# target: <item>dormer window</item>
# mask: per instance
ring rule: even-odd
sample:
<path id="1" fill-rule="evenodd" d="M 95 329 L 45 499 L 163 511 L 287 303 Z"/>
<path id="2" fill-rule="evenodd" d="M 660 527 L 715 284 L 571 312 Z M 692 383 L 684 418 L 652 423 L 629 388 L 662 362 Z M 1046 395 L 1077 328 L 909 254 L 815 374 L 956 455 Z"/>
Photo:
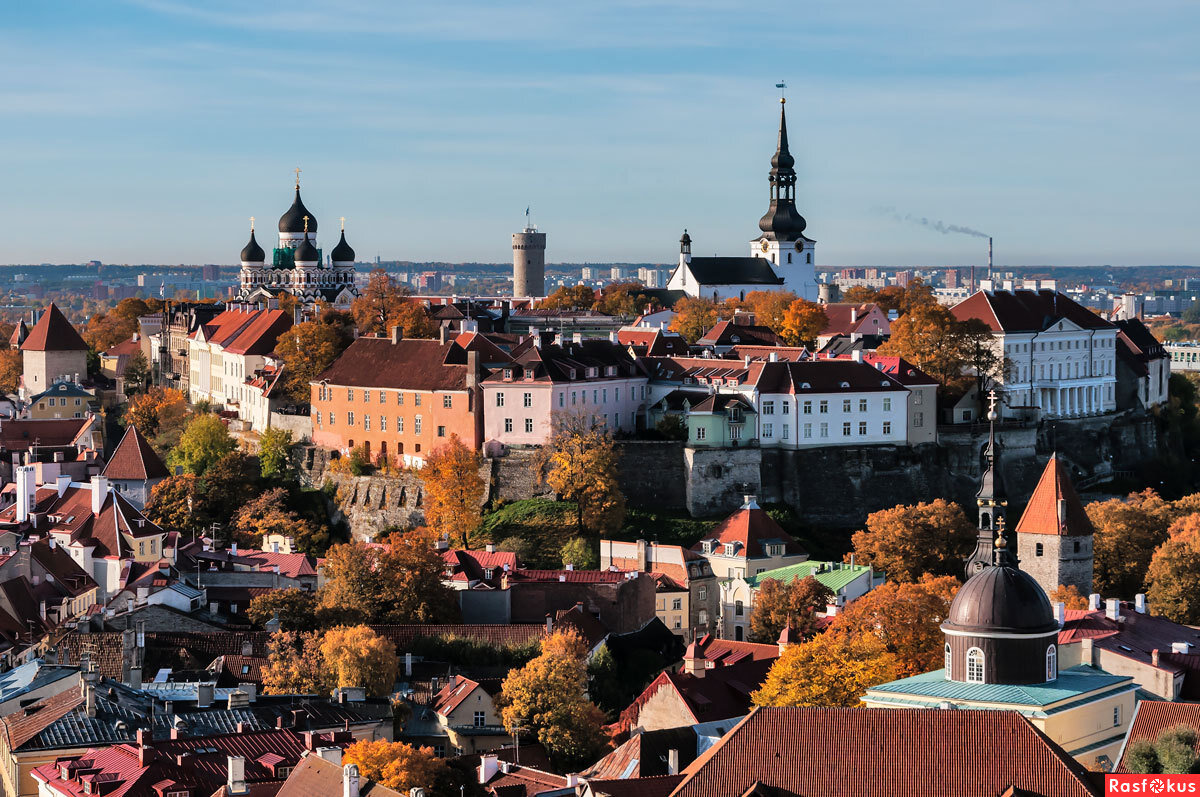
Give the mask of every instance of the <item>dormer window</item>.
<path id="1" fill-rule="evenodd" d="M 485 579 L 490 580 L 494 577 L 494 568 L 486 568 L 484 571 L 484 575 Z"/>
<path id="2" fill-rule="evenodd" d="M 594 378 L 598 375 L 599 369 L 595 367 L 589 367 L 586 372 L 588 378 Z"/>
<path id="3" fill-rule="evenodd" d="M 614 376 L 617 374 L 617 370 L 616 366 L 608 366 L 605 372 L 607 376 Z"/>
<path id="4" fill-rule="evenodd" d="M 511 381 L 513 377 L 513 369 L 504 369 L 503 374 L 503 379 L 507 381 Z"/>
<path id="5" fill-rule="evenodd" d="M 724 543 L 723 548 L 723 552 L 725 556 L 733 556 L 734 554 L 735 547 L 734 543 Z"/>
<path id="6" fill-rule="evenodd" d="M 575 380 L 577 377 L 577 372 L 575 368 L 571 368 L 568 375 L 570 380 Z"/>
<path id="7" fill-rule="evenodd" d="M 840 383 L 840 387 L 844 389 L 848 389 L 850 386 L 849 382 L 844 381 Z"/>

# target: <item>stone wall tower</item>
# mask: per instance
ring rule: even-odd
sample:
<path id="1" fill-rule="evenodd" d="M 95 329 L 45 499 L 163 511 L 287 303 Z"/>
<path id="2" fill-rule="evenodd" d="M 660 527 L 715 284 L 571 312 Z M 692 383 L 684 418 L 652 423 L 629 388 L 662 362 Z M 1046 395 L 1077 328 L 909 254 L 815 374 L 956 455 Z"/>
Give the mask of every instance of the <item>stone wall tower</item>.
<path id="1" fill-rule="evenodd" d="M 1091 593 L 1093 577 L 1093 544 L 1094 528 L 1071 481 L 1064 463 L 1055 455 L 1050 458 L 1016 528 L 1018 552 L 1024 570 L 1034 577 L 1049 595 L 1060 585 L 1075 586 L 1084 597 Z"/>
<path id="2" fill-rule="evenodd" d="M 513 297 L 541 297 L 545 295 L 545 262 L 546 234 L 538 231 L 529 221 L 529 215 L 527 210 L 527 222 L 523 232 L 512 234 L 513 262 Z"/>

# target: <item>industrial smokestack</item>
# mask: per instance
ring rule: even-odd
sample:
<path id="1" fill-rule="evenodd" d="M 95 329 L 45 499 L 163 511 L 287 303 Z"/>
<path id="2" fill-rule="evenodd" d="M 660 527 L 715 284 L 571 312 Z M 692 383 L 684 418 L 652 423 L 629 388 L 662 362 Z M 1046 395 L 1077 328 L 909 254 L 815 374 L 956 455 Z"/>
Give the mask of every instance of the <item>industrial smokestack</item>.
<path id="1" fill-rule="evenodd" d="M 989 236 L 988 241 L 989 241 L 988 252 L 988 278 L 993 279 L 993 248 L 992 237 Z"/>

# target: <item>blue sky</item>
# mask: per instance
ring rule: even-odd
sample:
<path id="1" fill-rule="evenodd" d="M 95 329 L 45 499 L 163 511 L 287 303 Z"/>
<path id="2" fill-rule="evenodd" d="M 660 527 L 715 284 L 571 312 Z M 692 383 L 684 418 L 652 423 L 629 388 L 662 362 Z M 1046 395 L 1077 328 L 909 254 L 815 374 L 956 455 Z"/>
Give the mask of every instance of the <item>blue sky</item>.
<path id="1" fill-rule="evenodd" d="M 220 0 L 61 1 L 11 4 L 0 32 L 1 262 L 233 263 L 255 215 L 265 247 L 291 198 L 292 168 L 301 166 L 304 197 L 328 250 L 341 215 L 360 258 L 505 261 L 527 205 L 548 237 L 550 261 L 670 261 L 686 225 L 698 254 L 742 254 L 767 203 L 766 175 L 778 125 L 777 80 L 787 79 L 790 135 L 800 177 L 799 200 L 822 265 L 982 263 L 986 241 L 922 228 L 903 216 L 926 217 L 990 232 L 1001 264 L 1200 264 L 1195 221 L 1199 211 L 1200 4 L 1189 2 L 755 2 L 617 0 L 519 3 Z"/>

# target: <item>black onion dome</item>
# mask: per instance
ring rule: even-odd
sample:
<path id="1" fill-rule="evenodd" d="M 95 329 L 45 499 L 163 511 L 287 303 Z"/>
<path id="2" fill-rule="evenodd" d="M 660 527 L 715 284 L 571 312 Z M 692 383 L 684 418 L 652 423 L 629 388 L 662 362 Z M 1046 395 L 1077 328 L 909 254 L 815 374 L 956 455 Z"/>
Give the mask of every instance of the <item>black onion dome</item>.
<path id="1" fill-rule="evenodd" d="M 802 235 L 807 225 L 806 220 L 799 213 L 792 202 L 773 201 L 767 213 L 760 219 L 759 227 L 762 232 L 769 233 L 774 233 L 776 237 L 786 240 L 798 238 Z"/>
<path id="2" fill-rule="evenodd" d="M 248 243 L 241 251 L 241 262 L 252 263 L 260 263 L 265 261 L 265 252 L 256 241 L 253 229 Z"/>
<path id="3" fill-rule="evenodd" d="M 340 240 L 331 253 L 331 258 L 333 262 L 354 262 L 355 258 L 355 252 L 352 247 L 348 244 L 345 237 L 344 230 L 342 230 Z"/>
<path id="4" fill-rule="evenodd" d="M 317 232 L 317 221 L 304 205 L 301 199 L 299 187 L 297 185 L 294 201 L 290 208 L 280 218 L 278 228 L 280 233 L 302 233 L 306 231 L 305 222 L 307 216 L 307 232 L 313 233 Z"/>
<path id="5" fill-rule="evenodd" d="M 317 262 L 319 259 L 319 253 L 315 246 L 311 242 L 311 240 L 307 234 L 304 239 L 294 252 L 294 262 Z"/>
<path id="6" fill-rule="evenodd" d="M 959 590 L 952 602 L 943 629 L 969 633 L 1008 633 L 1036 635 L 1057 631 L 1058 627 L 1049 599 L 1043 589 L 1029 574 L 1014 567 L 1002 566 L 989 566 L 970 578 Z"/>

